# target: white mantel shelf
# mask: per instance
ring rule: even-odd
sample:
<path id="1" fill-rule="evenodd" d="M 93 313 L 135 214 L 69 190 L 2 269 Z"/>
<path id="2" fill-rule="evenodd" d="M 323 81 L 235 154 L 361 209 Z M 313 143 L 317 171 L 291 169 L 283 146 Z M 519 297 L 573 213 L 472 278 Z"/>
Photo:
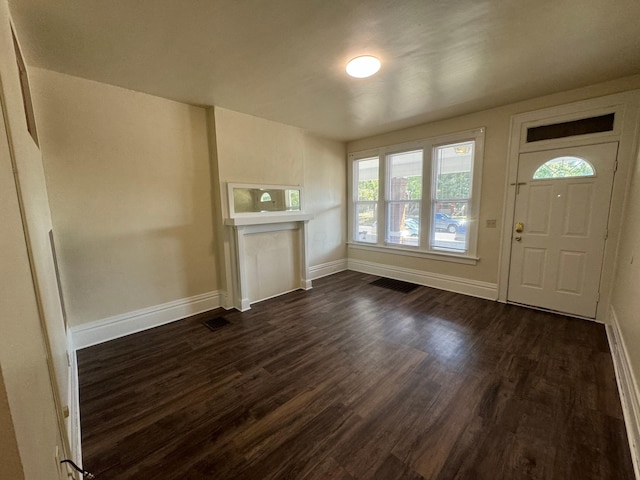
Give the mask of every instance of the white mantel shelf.
<path id="1" fill-rule="evenodd" d="M 301 213 L 299 214 L 289 214 L 271 215 L 267 214 L 261 215 L 252 215 L 244 217 L 229 218 L 225 219 L 225 225 L 230 226 L 238 226 L 259 225 L 279 223 L 293 222 L 308 221 L 312 219 L 314 215 Z"/>

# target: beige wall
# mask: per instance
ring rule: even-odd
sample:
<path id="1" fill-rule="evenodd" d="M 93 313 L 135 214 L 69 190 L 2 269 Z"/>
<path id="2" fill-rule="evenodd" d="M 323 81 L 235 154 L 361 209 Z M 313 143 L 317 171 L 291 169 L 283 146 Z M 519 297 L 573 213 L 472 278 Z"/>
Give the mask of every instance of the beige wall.
<path id="1" fill-rule="evenodd" d="M 301 129 L 221 108 L 215 107 L 215 120 L 210 120 L 210 125 L 214 125 L 214 131 L 217 165 L 219 174 L 217 185 L 220 189 L 220 212 L 222 218 L 229 218 L 227 191 L 227 183 L 249 183 L 269 185 L 300 185 L 304 187 L 305 212 L 315 216 L 308 224 L 309 262 L 310 267 L 325 263 L 346 259 L 346 201 L 346 155 L 344 143 L 311 136 Z M 230 255 L 227 235 L 225 251 Z M 226 267 L 226 276 L 230 275 L 231 267 Z"/>
<path id="2" fill-rule="evenodd" d="M 640 88 L 640 75 L 530 100 L 472 114 L 401 130 L 347 143 L 347 151 L 351 153 L 386 145 L 391 145 L 431 137 L 439 136 L 486 126 L 484 162 L 483 166 L 481 199 L 479 219 L 478 252 L 480 259 L 477 265 L 468 265 L 382 253 L 377 253 L 349 248 L 349 258 L 364 260 L 491 283 L 497 283 L 500 252 L 500 248 L 509 138 L 510 132 L 510 121 L 512 115 L 614 93 Z M 498 228 L 485 228 L 488 219 L 496 219 Z"/>
<path id="3" fill-rule="evenodd" d="M 65 456 L 65 444 L 59 427 L 54 398 L 55 380 L 51 377 L 47 357 L 53 356 L 55 362 L 65 355 L 65 334 L 57 299 L 56 287 L 47 235 L 50 223 L 40 152 L 27 131 L 14 52 L 9 25 L 9 13 L 6 0 L 0 2 L 0 95 L 4 116 L 0 121 L 0 223 L 2 230 L 0 237 L 0 268 L 3 278 L 0 294 L 0 365 L 2 380 L 0 387 L 0 422 L 3 426 L 11 422 L 12 428 L 0 429 L 0 478 L 22 479 L 58 479 L 55 457 L 56 446 Z M 47 351 L 47 340 L 43 328 L 45 322 L 49 330 L 51 353 Z M 18 172 L 20 194 L 17 189 L 13 173 L 14 165 Z M 23 201 L 25 225 L 21 216 L 19 199 Z M 16 445 L 21 459 L 16 458 Z M 26 248 L 29 243 L 31 256 Z"/>
<path id="4" fill-rule="evenodd" d="M 206 110 L 42 69 L 33 69 L 32 87 L 42 147 L 67 316 L 72 326 L 226 287 L 229 271 L 216 260 L 226 249 L 215 245 L 222 232 L 213 232 L 228 214 L 226 182 L 305 185 L 307 211 L 316 217 L 310 223 L 310 265 L 345 259 L 345 144 L 309 136 L 301 129 L 218 108 L 210 109 L 208 141 Z"/>
<path id="5" fill-rule="evenodd" d="M 309 212 L 315 216 L 309 223 L 308 234 L 310 253 L 309 266 L 317 266 L 322 264 L 346 259 L 346 243 L 347 239 L 346 224 L 347 193 L 346 184 L 346 157 L 345 144 L 308 135 L 305 135 L 303 156 L 305 164 L 304 175 L 305 199 Z"/>
<path id="6" fill-rule="evenodd" d="M 0 369 L 0 432 L 3 432 L 0 436 L 0 478 L 7 479 L 20 479 L 24 478 L 23 468 L 17 444 L 15 431 L 11 416 L 10 408 L 4 383 Z"/>
<path id="7" fill-rule="evenodd" d="M 219 178 L 224 218 L 229 218 L 226 182 L 274 185 L 304 185 L 304 130 L 225 109 L 215 107 L 215 121 Z"/>
<path id="8" fill-rule="evenodd" d="M 640 158 L 637 158 L 629 186 L 623 218 L 623 224 L 612 291 L 611 307 L 617 318 L 621 333 L 631 365 L 630 366 L 637 386 L 640 382 L 640 276 Z"/>
<path id="9" fill-rule="evenodd" d="M 345 242 L 346 208 L 346 155 L 344 143 L 312 136 L 298 128 L 220 108 L 215 108 L 215 121 L 217 148 L 217 156 L 223 215 L 228 219 L 227 182 L 284 185 L 299 185 L 304 186 L 305 211 L 315 216 L 309 223 L 310 266 L 346 258 Z"/>
<path id="10" fill-rule="evenodd" d="M 209 160 L 205 110 L 152 96 L 41 69 L 33 69 L 33 94 L 46 173 L 66 309 L 70 325 L 76 325 L 216 290 L 216 260 L 212 220 Z"/>

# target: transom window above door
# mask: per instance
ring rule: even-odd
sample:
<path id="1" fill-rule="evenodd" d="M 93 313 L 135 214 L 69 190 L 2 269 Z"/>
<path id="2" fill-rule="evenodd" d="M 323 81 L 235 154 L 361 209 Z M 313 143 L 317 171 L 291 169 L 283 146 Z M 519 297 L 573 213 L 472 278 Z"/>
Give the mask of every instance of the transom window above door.
<path id="1" fill-rule="evenodd" d="M 536 169 L 532 178 L 534 179 L 568 178 L 573 177 L 590 177 L 595 176 L 595 171 L 592 165 L 586 160 L 579 157 L 571 156 L 557 157 L 547 161 Z"/>

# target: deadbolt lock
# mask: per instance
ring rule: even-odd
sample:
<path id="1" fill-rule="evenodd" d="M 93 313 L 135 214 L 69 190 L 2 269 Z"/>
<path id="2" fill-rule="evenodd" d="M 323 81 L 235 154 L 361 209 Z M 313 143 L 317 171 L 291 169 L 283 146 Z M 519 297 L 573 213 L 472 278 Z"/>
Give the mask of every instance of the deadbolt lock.
<path id="1" fill-rule="evenodd" d="M 521 222 L 517 222 L 515 225 L 515 232 L 519 233 L 523 232 L 524 228 L 524 224 Z"/>

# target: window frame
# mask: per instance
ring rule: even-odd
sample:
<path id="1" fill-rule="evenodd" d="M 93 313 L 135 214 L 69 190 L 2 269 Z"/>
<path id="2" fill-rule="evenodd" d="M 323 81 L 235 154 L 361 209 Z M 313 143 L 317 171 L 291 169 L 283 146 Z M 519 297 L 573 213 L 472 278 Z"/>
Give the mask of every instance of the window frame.
<path id="1" fill-rule="evenodd" d="M 422 221 L 425 204 L 425 199 L 424 182 L 426 170 L 425 165 L 425 152 L 421 147 L 415 148 L 411 148 L 412 143 L 408 145 L 404 144 L 400 149 L 393 149 L 393 147 L 384 153 L 383 158 L 384 163 L 382 167 L 384 170 L 384 182 L 379 190 L 384 191 L 384 197 L 382 200 L 382 205 L 384 217 L 383 234 L 382 243 L 386 246 L 405 248 L 415 250 L 420 250 L 420 246 L 424 245 L 423 240 L 423 235 Z M 391 185 L 387 180 L 390 176 L 391 164 L 389 157 L 400 154 L 416 151 L 422 149 L 422 178 L 423 186 L 420 200 L 404 201 L 406 200 L 387 200 L 391 195 Z M 405 245 L 389 242 L 388 237 L 389 232 L 387 226 L 389 215 L 389 207 L 395 203 L 402 203 L 404 202 L 416 202 L 419 204 L 420 216 L 420 234 L 418 238 L 418 246 Z"/>
<path id="2" fill-rule="evenodd" d="M 469 264 L 476 264 L 479 259 L 477 253 L 482 173 L 483 168 L 485 127 L 399 144 L 391 145 L 349 153 L 348 184 L 349 191 L 348 226 L 348 245 L 353 248 Z M 472 169 L 471 197 L 469 203 L 466 227 L 469 248 L 464 252 L 457 252 L 431 246 L 431 233 L 435 225 L 435 214 L 432 207 L 434 184 L 435 154 L 436 148 L 467 141 L 475 141 L 475 148 Z M 423 151 L 422 164 L 422 188 L 420 204 L 420 232 L 417 246 L 387 243 L 388 202 L 390 185 L 388 183 L 390 164 L 388 156 L 421 149 Z M 377 243 L 361 241 L 357 237 L 358 218 L 357 213 L 357 186 L 355 185 L 357 161 L 372 158 L 378 158 L 379 191 L 377 205 Z"/>
<path id="3" fill-rule="evenodd" d="M 350 231 L 349 238 L 356 238 L 358 243 L 369 245 L 377 245 L 380 239 L 380 227 L 382 222 L 379 222 L 380 212 L 384 212 L 381 205 L 382 191 L 383 190 L 381 180 L 382 175 L 381 170 L 380 159 L 375 155 L 370 156 L 362 156 L 352 159 L 349 178 L 351 192 L 350 201 L 350 212 L 353 212 Z M 359 186 L 355 183 L 360 179 L 356 172 L 356 165 L 361 161 L 368 161 L 374 159 L 378 159 L 378 187 L 377 200 L 359 200 Z M 358 219 L 357 210 L 360 205 L 373 205 L 376 213 L 376 238 L 379 240 L 376 243 L 364 241 L 359 239 Z"/>

